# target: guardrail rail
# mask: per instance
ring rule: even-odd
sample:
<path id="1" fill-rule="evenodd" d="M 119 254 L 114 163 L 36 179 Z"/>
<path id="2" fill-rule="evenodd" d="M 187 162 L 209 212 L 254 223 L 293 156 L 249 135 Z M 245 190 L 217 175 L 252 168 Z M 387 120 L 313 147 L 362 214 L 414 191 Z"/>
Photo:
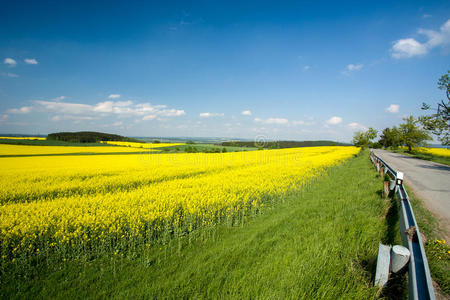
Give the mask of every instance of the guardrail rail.
<path id="1" fill-rule="evenodd" d="M 370 158 L 378 170 L 383 167 L 385 173 L 395 181 L 395 192 L 398 196 L 400 208 L 400 220 L 399 225 L 403 246 L 408 248 L 410 252 L 410 259 L 408 269 L 408 277 L 409 299 L 431 300 L 435 300 L 435 295 L 427 259 L 422 239 L 409 199 L 408 195 L 403 184 L 403 173 L 396 171 L 380 158 L 371 151 Z"/>

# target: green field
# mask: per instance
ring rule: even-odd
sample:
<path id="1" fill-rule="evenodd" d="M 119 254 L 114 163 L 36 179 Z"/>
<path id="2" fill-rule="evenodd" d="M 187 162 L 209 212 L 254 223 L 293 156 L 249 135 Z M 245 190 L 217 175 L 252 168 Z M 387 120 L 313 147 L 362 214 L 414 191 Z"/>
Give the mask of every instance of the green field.
<path id="1" fill-rule="evenodd" d="M 183 237 L 117 253 L 113 248 L 110 253 L 94 254 L 69 261 L 57 261 L 29 266 L 15 264 L 2 270 L 1 298 L 238 298 L 363 299 L 376 298 L 377 289 L 372 287 L 377 255 L 378 243 L 398 243 L 398 213 L 392 202 L 381 198 L 382 179 L 371 166 L 367 151 L 341 165 L 328 169 L 328 175 L 318 178 L 302 190 L 289 196 L 280 203 L 262 210 L 259 215 L 246 218 L 244 223 L 232 226 L 227 224 L 200 229 Z M 394 285 L 385 291 L 386 296 L 405 294 L 404 278 L 398 278 Z"/>

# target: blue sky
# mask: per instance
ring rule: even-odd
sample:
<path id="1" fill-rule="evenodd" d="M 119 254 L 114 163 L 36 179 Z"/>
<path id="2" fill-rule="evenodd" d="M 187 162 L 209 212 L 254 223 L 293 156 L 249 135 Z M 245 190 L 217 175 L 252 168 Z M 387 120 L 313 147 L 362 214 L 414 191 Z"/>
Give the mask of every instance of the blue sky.
<path id="1" fill-rule="evenodd" d="M 379 130 L 400 123 L 403 116 L 420 114 L 421 102 L 435 103 L 445 95 L 437 89 L 436 80 L 450 68 L 450 1 L 378 1 L 374 2 L 310 1 L 285 2 L 275 1 L 161 1 L 157 2 L 135 1 L 0 1 L 0 133 L 44 134 L 57 131 L 94 130 L 134 136 L 187 136 L 252 138 L 259 136 L 276 139 L 293 139 L 297 140 L 328 139 L 350 141 L 354 131 L 371 126 Z"/>

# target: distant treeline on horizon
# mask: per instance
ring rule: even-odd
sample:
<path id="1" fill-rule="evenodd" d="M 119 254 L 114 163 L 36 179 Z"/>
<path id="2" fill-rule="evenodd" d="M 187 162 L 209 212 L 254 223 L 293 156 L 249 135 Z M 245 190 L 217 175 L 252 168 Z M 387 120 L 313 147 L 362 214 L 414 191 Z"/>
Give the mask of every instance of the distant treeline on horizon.
<path id="1" fill-rule="evenodd" d="M 253 147 L 274 149 L 287 148 L 307 147 L 322 146 L 350 146 L 351 144 L 324 140 L 322 141 L 238 141 L 222 142 L 221 145 L 224 146 L 247 147 Z"/>
<path id="2" fill-rule="evenodd" d="M 119 135 L 97 132 L 84 131 L 80 132 L 64 132 L 52 133 L 47 136 L 47 140 L 51 140 L 68 142 L 81 143 L 94 143 L 104 141 L 114 141 L 137 142 L 142 142 L 140 140 Z"/>

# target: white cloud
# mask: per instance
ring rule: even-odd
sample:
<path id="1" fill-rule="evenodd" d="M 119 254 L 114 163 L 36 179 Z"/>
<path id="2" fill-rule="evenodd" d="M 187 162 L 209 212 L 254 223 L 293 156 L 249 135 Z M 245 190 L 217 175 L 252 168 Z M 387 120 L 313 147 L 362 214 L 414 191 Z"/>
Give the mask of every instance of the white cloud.
<path id="1" fill-rule="evenodd" d="M 203 112 L 205 113 L 200 113 L 199 116 L 203 118 L 215 117 L 219 117 L 224 116 L 224 113 L 217 113 Z"/>
<path id="2" fill-rule="evenodd" d="M 251 116 L 252 114 L 250 110 L 245 110 L 241 112 L 241 114 L 247 116 Z"/>
<path id="3" fill-rule="evenodd" d="M 60 96 L 55 98 L 52 100 L 59 102 L 57 101 L 61 101 L 67 98 L 66 97 L 66 96 Z"/>
<path id="4" fill-rule="evenodd" d="M 301 120 L 295 121 L 296 120 L 292 121 L 292 124 L 295 125 L 304 125 L 305 123 L 305 122 Z"/>
<path id="5" fill-rule="evenodd" d="M 17 78 L 20 76 L 14 73 L 7 73 L 7 76 L 13 78 Z"/>
<path id="6" fill-rule="evenodd" d="M 121 121 L 116 121 L 118 122 L 114 122 L 113 125 L 114 126 L 122 126 L 123 124 L 123 122 Z"/>
<path id="7" fill-rule="evenodd" d="M 425 55 L 428 51 L 427 47 L 419 42 L 412 38 L 409 38 L 405 39 L 401 39 L 395 42 L 391 50 L 391 56 L 397 59 L 402 58 L 409 58 L 414 56 Z"/>
<path id="8" fill-rule="evenodd" d="M 363 64 L 348 64 L 345 69 L 345 70 L 341 72 L 344 75 L 349 75 L 353 72 L 355 72 L 359 71 L 363 68 Z"/>
<path id="9" fill-rule="evenodd" d="M 7 64 L 11 66 L 15 66 L 17 63 L 14 59 L 10 58 L 5 58 L 4 60 L 4 64 Z"/>
<path id="10" fill-rule="evenodd" d="M 426 18 L 430 18 L 433 16 L 430 14 L 425 14 L 421 17 Z"/>
<path id="11" fill-rule="evenodd" d="M 20 108 L 15 108 L 7 110 L 8 113 L 17 114 L 26 114 L 31 112 L 32 111 L 32 107 L 30 106 L 24 106 Z"/>
<path id="12" fill-rule="evenodd" d="M 62 113 L 77 114 L 85 114 L 93 111 L 93 106 L 87 104 L 73 103 L 58 102 L 50 101 L 35 101 L 36 108 L 42 110 L 58 112 Z"/>
<path id="13" fill-rule="evenodd" d="M 4 114 L 0 116 L 0 121 L 6 121 L 4 120 L 8 119 L 9 116 L 6 114 Z"/>
<path id="14" fill-rule="evenodd" d="M 142 120 L 152 120 L 156 118 L 158 116 L 156 115 L 147 115 L 143 117 Z"/>
<path id="15" fill-rule="evenodd" d="M 38 64 L 38 61 L 36 59 L 32 58 L 27 58 L 23 60 L 25 61 L 24 62 L 27 64 L 31 64 L 34 65 Z"/>
<path id="16" fill-rule="evenodd" d="M 347 71 L 358 71 L 362 69 L 363 65 L 364 64 L 348 64 L 346 68 L 347 68 Z"/>
<path id="17" fill-rule="evenodd" d="M 25 106 L 21 108 L 14 108 L 7 111 L 7 112 L 17 114 L 23 114 L 28 113 L 32 110 L 36 112 L 51 112 L 65 115 L 65 119 L 74 119 L 76 115 L 77 120 L 81 120 L 96 119 L 106 117 L 113 115 L 120 115 L 125 117 L 130 116 L 140 116 L 144 120 L 149 120 L 162 117 L 175 117 L 182 116 L 186 114 L 184 110 L 167 108 L 167 105 L 153 105 L 150 103 L 143 103 L 135 104 L 131 101 L 108 101 L 100 102 L 94 105 L 75 103 L 60 102 L 55 100 L 53 101 L 45 101 L 39 100 L 37 101 L 33 101 L 33 106 Z M 62 119 L 62 117 L 60 116 L 53 119 L 54 120 Z M 56 98 L 61 100 L 61 97 Z M 67 117 L 67 115 L 71 116 L 73 117 Z"/>
<path id="18" fill-rule="evenodd" d="M 303 67 L 303 71 L 308 71 L 311 67 L 308 65 L 307 65 Z"/>
<path id="19" fill-rule="evenodd" d="M 121 95 L 119 94 L 111 94 L 107 97 L 110 99 L 116 99 L 120 98 Z"/>
<path id="20" fill-rule="evenodd" d="M 418 34 L 426 36 L 427 40 L 426 42 L 422 43 L 413 38 L 409 38 L 397 40 L 394 44 L 391 49 L 391 53 L 392 57 L 398 59 L 424 55 L 428 53 L 432 49 L 440 46 L 445 47 L 450 44 L 450 18 L 440 27 L 439 31 L 424 29 L 418 29 Z"/>
<path id="21" fill-rule="evenodd" d="M 331 125 L 336 125 L 342 122 L 343 120 L 342 118 L 337 116 L 334 116 L 332 117 L 326 121 L 326 124 Z"/>
<path id="22" fill-rule="evenodd" d="M 69 120 L 78 122 L 81 121 L 88 121 L 97 119 L 91 116 L 70 115 L 57 115 L 55 116 L 54 116 L 50 119 L 53 121 Z"/>
<path id="23" fill-rule="evenodd" d="M 392 113 L 398 113 L 399 111 L 400 105 L 395 104 L 391 104 L 390 106 L 386 108 L 386 111 Z"/>
<path id="24" fill-rule="evenodd" d="M 355 129 L 360 129 L 365 130 L 366 128 L 365 126 L 360 124 L 356 122 L 352 122 L 347 125 L 347 126 L 352 129 L 357 130 Z"/>
<path id="25" fill-rule="evenodd" d="M 253 120 L 257 123 L 268 124 L 285 125 L 289 123 L 288 119 L 282 118 L 272 118 L 264 119 L 256 118 Z"/>

